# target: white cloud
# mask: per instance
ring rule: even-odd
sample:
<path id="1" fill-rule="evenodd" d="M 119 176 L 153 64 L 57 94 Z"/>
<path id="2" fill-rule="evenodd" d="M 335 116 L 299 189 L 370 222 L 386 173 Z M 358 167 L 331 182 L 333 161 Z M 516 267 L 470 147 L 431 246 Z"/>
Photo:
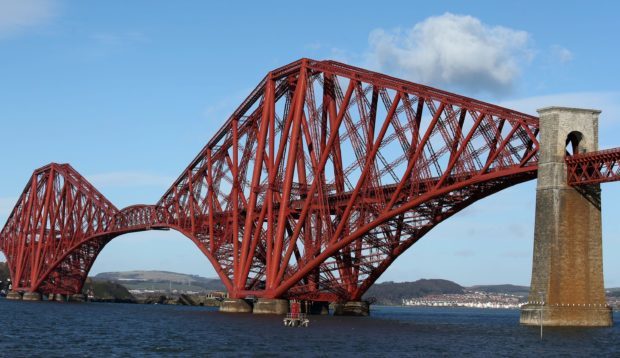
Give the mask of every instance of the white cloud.
<path id="1" fill-rule="evenodd" d="M 366 55 L 367 65 L 381 71 L 386 71 L 413 81 L 439 86 L 450 86 L 471 91 L 488 91 L 495 94 L 510 91 L 519 75 L 521 65 L 531 60 L 533 53 L 529 47 L 529 33 L 499 26 L 490 26 L 473 17 L 446 13 L 436 17 L 430 17 L 408 29 L 398 29 L 394 30 L 374 29 L 369 36 L 370 49 Z"/>
<path id="2" fill-rule="evenodd" d="M 146 186 L 167 187 L 173 183 L 176 178 L 168 176 L 145 172 L 133 171 L 124 171 L 120 172 L 115 172 L 95 174 L 87 176 L 85 178 L 97 188 L 108 187 L 142 187 Z"/>
<path id="3" fill-rule="evenodd" d="M 27 28 L 35 26 L 45 22 L 54 16 L 55 8 L 55 0 L 0 0 L 0 37 L 5 37 L 14 34 Z"/>
<path id="4" fill-rule="evenodd" d="M 553 45 L 551 48 L 551 53 L 554 59 L 562 64 L 564 64 L 570 62 L 573 58 L 573 53 L 569 50 L 561 46 L 557 45 Z"/>

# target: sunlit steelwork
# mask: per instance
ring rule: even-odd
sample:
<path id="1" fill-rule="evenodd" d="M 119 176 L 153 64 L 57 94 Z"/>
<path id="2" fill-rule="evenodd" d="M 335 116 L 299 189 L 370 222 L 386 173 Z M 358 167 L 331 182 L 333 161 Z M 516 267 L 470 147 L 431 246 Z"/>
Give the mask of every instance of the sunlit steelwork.
<path id="1" fill-rule="evenodd" d="M 52 164 L 35 171 L 0 235 L 0 249 L 5 252 L 16 291 L 71 294 L 80 292 L 89 269 L 104 246 L 115 237 L 128 232 L 168 228 L 177 230 L 193 241 L 213 265 L 232 297 L 287 298 L 336 301 L 358 300 L 396 258 L 439 223 L 478 200 L 513 185 L 536 178 L 538 154 L 538 118 L 479 101 L 336 62 L 303 59 L 269 72 L 155 205 L 138 205 L 119 210 L 67 164 Z M 585 170 L 572 169 L 574 175 L 581 175 Z"/>

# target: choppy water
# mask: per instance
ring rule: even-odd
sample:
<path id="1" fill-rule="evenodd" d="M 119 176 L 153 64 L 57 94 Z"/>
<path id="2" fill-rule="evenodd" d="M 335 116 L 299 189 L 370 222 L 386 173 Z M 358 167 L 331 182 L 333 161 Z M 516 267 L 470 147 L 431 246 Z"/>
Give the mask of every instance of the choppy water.
<path id="1" fill-rule="evenodd" d="M 372 318 L 312 316 L 310 328 L 297 328 L 283 327 L 281 317 L 244 314 L 222 314 L 211 308 L 174 306 L 90 303 L 22 302 L 0 300 L 0 356 L 14 357 L 25 356 L 94 356 L 253 356 L 424 356 L 620 356 L 620 314 L 616 313 L 614 326 L 610 328 L 588 329 L 544 329 L 544 339 L 540 341 L 538 328 L 520 326 L 518 322 L 519 314 L 517 310 L 444 309 L 424 308 L 373 307 Z"/>

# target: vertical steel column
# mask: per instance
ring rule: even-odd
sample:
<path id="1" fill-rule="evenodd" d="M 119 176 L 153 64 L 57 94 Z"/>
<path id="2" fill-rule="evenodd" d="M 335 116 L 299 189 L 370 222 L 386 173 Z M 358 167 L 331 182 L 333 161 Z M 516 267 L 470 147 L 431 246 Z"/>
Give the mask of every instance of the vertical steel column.
<path id="1" fill-rule="evenodd" d="M 232 193 L 232 231 L 231 236 L 233 243 L 233 282 L 235 282 L 235 278 L 240 275 L 239 268 L 239 211 L 239 196 L 238 189 L 239 191 L 238 164 L 238 118 L 234 118 L 232 122 L 232 139 L 233 143 L 232 147 L 233 151 L 233 162 L 231 170 L 233 176 Z M 236 293 L 232 292 L 232 297 L 236 297 Z M 236 291 L 239 287 L 235 286 Z"/>
<path id="2" fill-rule="evenodd" d="M 276 259 L 272 263 L 272 267 L 269 287 L 275 286 L 276 275 L 282 267 L 285 267 L 289 262 L 282 262 L 282 252 L 284 244 L 284 233 L 289 209 L 289 205 L 297 155 L 298 139 L 300 131 L 301 121 L 307 83 L 307 70 L 303 61 L 302 62 L 301 70 L 295 91 L 295 95 L 294 106 L 289 120 L 293 122 L 289 145 L 289 149 L 283 185 L 283 192 L 278 215 L 278 224 L 276 234 L 276 241 L 273 254 Z M 295 244 L 289 242 L 289 246 Z M 286 138 L 281 138 L 281 140 L 286 140 Z"/>

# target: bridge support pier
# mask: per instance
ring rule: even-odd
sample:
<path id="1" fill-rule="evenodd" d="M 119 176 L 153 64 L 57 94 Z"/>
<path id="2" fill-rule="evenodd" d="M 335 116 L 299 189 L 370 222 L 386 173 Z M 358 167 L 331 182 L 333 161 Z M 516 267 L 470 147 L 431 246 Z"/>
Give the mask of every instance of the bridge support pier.
<path id="1" fill-rule="evenodd" d="M 335 316 L 370 316 L 370 304 L 366 301 L 349 301 L 344 303 L 339 303 L 337 302 L 333 304 L 334 312 Z"/>
<path id="2" fill-rule="evenodd" d="M 542 318 L 543 325 L 550 326 L 579 326 L 602 327 L 611 325 L 612 311 L 605 303 L 597 307 L 590 305 L 582 304 L 560 306 L 555 305 L 543 305 L 536 303 L 534 304 L 530 303 L 521 307 L 521 324 L 539 326 Z"/>
<path id="3" fill-rule="evenodd" d="M 601 111 L 569 108 L 552 107 L 539 110 L 540 118 L 540 152 L 536 198 L 534 252 L 531 285 L 528 304 L 522 307 L 520 322 L 527 325 L 572 326 L 608 326 L 612 324 L 612 313 L 606 302 L 603 279 L 602 256 L 601 203 L 599 185 L 575 188 L 567 185 L 567 172 L 564 160 L 568 146 L 572 153 L 598 151 L 598 115 Z"/>
<path id="4" fill-rule="evenodd" d="M 260 298 L 254 303 L 253 310 L 253 314 L 269 314 L 284 315 L 289 312 L 289 301 L 285 299 L 276 299 Z"/>
<path id="5" fill-rule="evenodd" d="M 247 301 L 243 299 L 225 298 L 221 303 L 219 310 L 220 312 L 231 313 L 252 313 L 252 305 Z"/>
<path id="6" fill-rule="evenodd" d="M 19 292 L 15 291 L 9 291 L 6 297 L 7 300 L 22 300 L 22 296 Z"/>
<path id="7" fill-rule="evenodd" d="M 38 292 L 25 292 L 22 299 L 25 301 L 41 301 L 42 297 L 40 293 Z"/>
<path id="8" fill-rule="evenodd" d="M 86 300 L 86 298 L 84 294 L 74 294 L 70 296 L 69 297 L 69 301 L 72 302 L 85 302 Z"/>
<path id="9" fill-rule="evenodd" d="M 312 315 L 329 315 L 329 302 L 321 301 L 312 301 L 307 307 L 308 312 L 304 312 Z M 305 308 L 302 304 L 302 309 L 306 309 Z"/>

